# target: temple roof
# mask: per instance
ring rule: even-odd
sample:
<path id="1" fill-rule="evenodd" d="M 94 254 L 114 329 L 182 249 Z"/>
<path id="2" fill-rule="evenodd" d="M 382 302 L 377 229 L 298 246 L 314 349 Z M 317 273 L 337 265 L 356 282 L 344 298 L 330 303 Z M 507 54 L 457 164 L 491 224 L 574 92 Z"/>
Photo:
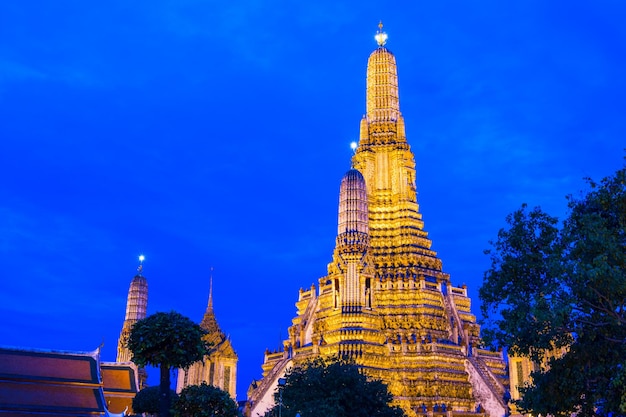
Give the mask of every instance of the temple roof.
<path id="1" fill-rule="evenodd" d="M 212 307 L 209 307 L 205 313 L 201 322 L 200 321 L 200 326 L 210 334 L 218 333 L 221 334 L 222 332 L 218 324 Z"/>
<path id="2" fill-rule="evenodd" d="M 126 414 L 132 414 L 132 401 L 138 391 L 138 370 L 135 364 L 131 362 L 120 363 L 104 362 L 100 365 L 104 396 L 108 410 L 115 413 L 120 413 L 127 410 Z"/>
<path id="3" fill-rule="evenodd" d="M 212 285 L 212 275 L 210 281 L 210 285 L 208 301 L 207 308 L 200 324 L 200 326 L 210 334 L 216 333 L 221 334 L 222 332 L 217 322 L 214 312 L 213 306 Z"/>
<path id="4" fill-rule="evenodd" d="M 92 352 L 62 352 L 13 348 L 0 348 L 0 410 L 7 411 L 16 416 L 28 415 L 71 416 L 99 416 L 106 412 L 104 395 L 100 381 L 99 350 Z"/>
<path id="5" fill-rule="evenodd" d="M 365 184 L 365 181 L 361 172 L 356 169 L 353 168 L 346 172 L 345 176 L 344 174 L 344 179 L 347 181 L 356 181 L 356 182 Z"/>
<path id="6" fill-rule="evenodd" d="M 212 310 L 211 311 L 207 310 L 200 325 L 204 329 L 209 332 L 204 339 L 211 343 L 211 355 L 218 353 L 221 356 L 237 358 L 237 356 L 228 337 L 224 334 L 217 323 L 215 316 Z"/>
<path id="7" fill-rule="evenodd" d="M 212 277 L 211 275 L 210 286 L 207 308 L 199 326 L 208 332 L 204 339 L 212 344 L 211 348 L 212 354 L 218 353 L 222 356 L 236 358 L 237 356 L 232 347 L 230 340 L 219 326 L 216 319 L 213 307 L 212 282 Z"/>
<path id="8" fill-rule="evenodd" d="M 91 352 L 72 352 L 4 347 L 0 347 L 0 415 L 23 416 L 101 416 L 110 412 L 121 413 L 128 409 L 127 413 L 131 413 L 132 399 L 137 391 L 137 367 L 131 363 L 99 363 L 99 349 Z"/>

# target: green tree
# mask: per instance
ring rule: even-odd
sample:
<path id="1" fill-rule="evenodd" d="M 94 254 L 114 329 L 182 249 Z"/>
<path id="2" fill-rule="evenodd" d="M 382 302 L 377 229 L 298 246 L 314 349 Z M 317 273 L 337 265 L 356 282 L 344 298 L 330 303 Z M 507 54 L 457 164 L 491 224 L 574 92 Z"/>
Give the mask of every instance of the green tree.
<path id="1" fill-rule="evenodd" d="M 216 387 L 203 383 L 200 385 L 192 385 L 185 388 L 181 391 L 177 400 L 173 402 L 174 417 L 238 417 L 239 415 L 237 403 L 233 400 L 227 392 Z"/>
<path id="2" fill-rule="evenodd" d="M 335 359 L 325 360 L 321 358 L 316 358 L 301 365 L 297 365 L 287 371 L 284 380 L 284 385 L 275 394 L 276 406 L 267 413 L 268 416 L 294 417 L 298 413 L 303 417 L 314 417 L 318 416 L 333 417 L 403 417 L 404 413 L 401 408 L 389 405 L 393 398 L 386 385 L 379 380 L 369 378 L 363 374 L 358 366 L 352 363 Z"/>
<path id="3" fill-rule="evenodd" d="M 160 386 L 152 386 L 141 389 L 132 400 L 132 407 L 135 414 L 140 414 L 144 413 L 151 414 L 157 414 L 159 411 Z M 177 398 L 177 394 L 171 389 L 170 395 L 174 400 Z"/>
<path id="4" fill-rule="evenodd" d="M 491 266 L 485 273 L 483 284 L 479 291 L 485 323 L 483 335 L 488 342 L 510 347 L 511 351 L 539 362 L 556 349 L 564 348 L 566 352 L 549 360 L 546 368 L 532 374 L 533 384 L 523 389 L 523 399 L 518 405 L 525 411 L 543 415 L 568 416 L 577 412 L 579 416 L 624 415 L 626 408 L 625 368 L 626 364 L 626 167 L 597 183 L 588 179 L 589 191 L 577 198 L 568 196 L 569 216 L 561 223 L 538 208 L 529 210 L 525 205 L 507 217 L 508 228 L 500 230 L 497 239 L 486 253 L 490 256 Z"/>
<path id="5" fill-rule="evenodd" d="M 159 312 L 138 321 L 133 325 L 128 342 L 128 348 L 133 353 L 132 361 L 140 367 L 150 366 L 160 367 L 160 382 L 159 417 L 166 417 L 170 415 L 171 396 L 170 391 L 170 373 L 172 368 L 186 368 L 195 362 L 202 360 L 207 353 L 209 347 L 202 337 L 207 333 L 201 327 L 186 317 L 173 311 L 168 313 Z"/>

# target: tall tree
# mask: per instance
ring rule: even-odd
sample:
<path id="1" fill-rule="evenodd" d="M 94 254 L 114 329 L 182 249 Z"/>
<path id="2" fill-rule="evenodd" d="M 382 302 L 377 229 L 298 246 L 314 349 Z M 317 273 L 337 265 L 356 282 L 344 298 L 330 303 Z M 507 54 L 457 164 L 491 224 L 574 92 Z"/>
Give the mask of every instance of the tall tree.
<path id="1" fill-rule="evenodd" d="M 568 196 L 569 214 L 563 223 L 538 208 L 529 210 L 525 205 L 507 217 L 508 228 L 500 230 L 497 239 L 486 253 L 490 256 L 491 264 L 479 293 L 482 303 L 481 309 L 485 321 L 484 336 L 492 342 L 509 347 L 513 353 L 529 357 L 539 362 L 561 347 L 564 352 L 549 360 L 546 368 L 532 374 L 533 385 L 522 389 L 524 395 L 519 405 L 524 411 L 565 417 L 577 412 L 579 416 L 606 415 L 610 412 L 621 416 L 626 410 L 626 388 L 624 384 L 626 364 L 626 167 L 598 183 L 588 180 L 589 191 L 577 198 Z"/>
<path id="2" fill-rule="evenodd" d="M 173 403 L 174 417 L 239 417 L 238 405 L 231 397 L 228 392 L 203 382 L 201 385 L 191 385 L 185 388 L 180 392 L 179 397 Z"/>
<path id="3" fill-rule="evenodd" d="M 160 383 L 159 416 L 166 417 L 170 415 L 171 398 L 170 389 L 170 373 L 172 368 L 185 368 L 202 359 L 208 352 L 209 347 L 202 337 L 207 333 L 200 326 L 181 314 L 173 311 L 168 313 L 159 312 L 138 321 L 133 325 L 128 343 L 128 348 L 133 353 L 132 361 L 140 367 L 148 365 L 160 367 Z"/>
<path id="4" fill-rule="evenodd" d="M 298 413 L 303 417 L 314 417 L 318 416 L 333 417 L 404 417 L 404 412 L 398 407 L 391 405 L 392 397 L 386 385 L 379 380 L 369 378 L 363 374 L 357 365 L 337 359 L 330 359 L 316 358 L 302 365 L 296 366 L 287 371 L 284 380 L 284 384 L 275 394 L 276 406 L 266 414 L 270 417 L 293 417 Z"/>

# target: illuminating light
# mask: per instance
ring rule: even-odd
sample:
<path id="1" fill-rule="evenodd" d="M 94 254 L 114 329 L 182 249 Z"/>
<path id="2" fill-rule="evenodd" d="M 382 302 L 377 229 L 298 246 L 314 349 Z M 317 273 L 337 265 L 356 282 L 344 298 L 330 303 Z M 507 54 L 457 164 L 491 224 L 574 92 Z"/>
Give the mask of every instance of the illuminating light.
<path id="1" fill-rule="evenodd" d="M 350 146 L 353 151 L 357 148 L 358 144 L 357 146 L 357 142 L 353 141 L 354 142 L 351 142 Z"/>
<path id="2" fill-rule="evenodd" d="M 385 45 L 388 37 L 386 33 L 382 31 L 383 26 L 382 21 L 378 24 L 379 29 L 377 33 L 376 32 L 375 38 L 379 46 L 381 46 L 381 47 Z"/>
<path id="3" fill-rule="evenodd" d="M 384 46 L 386 43 L 388 36 L 385 32 L 380 32 L 375 35 L 375 38 L 379 46 Z"/>
<path id="4" fill-rule="evenodd" d="M 139 261 L 142 262 L 145 260 L 145 256 L 143 254 L 139 256 Z"/>

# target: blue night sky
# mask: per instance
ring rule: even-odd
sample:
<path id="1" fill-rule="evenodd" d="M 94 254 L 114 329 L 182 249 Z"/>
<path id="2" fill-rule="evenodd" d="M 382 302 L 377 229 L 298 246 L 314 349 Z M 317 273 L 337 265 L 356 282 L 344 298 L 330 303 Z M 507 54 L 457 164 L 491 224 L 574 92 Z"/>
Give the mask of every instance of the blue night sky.
<path id="1" fill-rule="evenodd" d="M 455 285 L 468 284 L 478 316 L 477 291 L 489 261 L 483 253 L 508 214 L 525 202 L 561 217 L 566 213 L 565 195 L 586 189 L 583 177 L 602 178 L 622 167 L 626 144 L 626 4 L 621 1 L 454 1 L 420 2 L 340 1 L 291 2 L 278 0 L 226 2 L 190 0 L 84 2 L 76 0 L 43 1 L 23 0 L 0 3 L 0 345 L 66 350 L 93 350 L 104 341 L 102 360 L 113 361 L 124 316 L 127 292 L 141 253 L 145 254 L 144 272 L 149 284 L 148 313 L 176 310 L 199 322 L 205 310 L 213 266 L 215 313 L 239 355 L 238 397 L 243 399 L 250 380 L 260 377 L 264 350 L 277 348 L 294 316 L 298 291 L 325 275 L 335 242 L 339 181 L 350 166 L 350 142 L 358 138 L 359 122 L 365 110 L 366 59 L 376 46 L 373 37 L 381 18 L 398 64 L 401 109 L 417 166 L 419 201 L 426 228 Z"/>

